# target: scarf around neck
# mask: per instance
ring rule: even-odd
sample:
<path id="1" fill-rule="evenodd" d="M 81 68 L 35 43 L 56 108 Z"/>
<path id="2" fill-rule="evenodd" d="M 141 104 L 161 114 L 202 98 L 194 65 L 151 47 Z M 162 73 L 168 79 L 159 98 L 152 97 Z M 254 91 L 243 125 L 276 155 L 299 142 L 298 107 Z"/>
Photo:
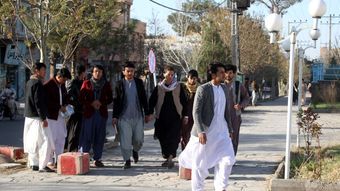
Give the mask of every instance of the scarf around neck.
<path id="1" fill-rule="evenodd" d="M 168 91 L 172 91 L 177 87 L 178 83 L 176 79 L 174 77 L 172 81 L 170 84 L 171 85 L 167 85 L 164 79 L 163 81 L 159 83 L 160 87 L 162 87 L 165 91 L 170 92 Z"/>
<path id="2" fill-rule="evenodd" d="M 188 89 L 189 93 L 193 94 L 194 92 L 195 94 L 198 87 L 198 83 L 197 83 L 194 85 L 192 85 L 187 82 L 186 83 L 186 88 Z"/>
<path id="3" fill-rule="evenodd" d="M 101 79 L 97 80 L 92 77 L 90 80 L 91 83 L 94 91 L 96 101 L 97 100 L 99 99 L 101 95 L 102 89 L 104 86 L 106 82 L 105 78 L 103 76 Z"/>

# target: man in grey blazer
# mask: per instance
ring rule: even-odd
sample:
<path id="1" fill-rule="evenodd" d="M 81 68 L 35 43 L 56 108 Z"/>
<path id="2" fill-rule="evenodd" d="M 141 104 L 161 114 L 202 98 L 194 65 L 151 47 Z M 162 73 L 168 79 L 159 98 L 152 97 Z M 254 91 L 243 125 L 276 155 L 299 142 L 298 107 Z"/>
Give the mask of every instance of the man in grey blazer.
<path id="1" fill-rule="evenodd" d="M 192 169 L 192 190 L 198 191 L 204 189 L 204 181 L 209 174 L 208 169 L 215 167 L 215 177 L 214 182 L 215 190 L 226 190 L 228 183 L 229 176 L 231 172 L 232 167 L 235 162 L 235 157 L 231 139 L 233 131 L 230 115 L 229 101 L 229 92 L 224 84 L 223 84 L 225 76 L 225 66 L 220 63 L 213 63 L 210 67 L 211 81 L 199 87 L 196 93 L 194 102 L 193 111 L 194 125 L 191 133 L 192 135 L 188 144 L 184 151 L 181 154 L 179 158 L 179 163 L 180 167 L 185 168 Z"/>

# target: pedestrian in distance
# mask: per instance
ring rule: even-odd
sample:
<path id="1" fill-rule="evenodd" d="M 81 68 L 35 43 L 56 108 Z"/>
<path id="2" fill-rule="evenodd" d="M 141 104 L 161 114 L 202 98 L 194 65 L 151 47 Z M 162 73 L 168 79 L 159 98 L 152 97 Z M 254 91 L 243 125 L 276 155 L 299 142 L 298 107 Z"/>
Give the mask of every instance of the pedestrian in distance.
<path id="1" fill-rule="evenodd" d="M 259 88 L 255 80 L 253 80 L 252 84 L 251 82 L 252 92 L 252 106 L 256 106 L 257 104 L 258 99 L 259 95 Z"/>
<path id="2" fill-rule="evenodd" d="M 1 91 L 1 95 L 0 96 L 1 100 L 0 101 L 4 101 L 5 106 L 7 106 L 9 110 L 9 116 L 11 120 L 14 119 L 17 111 L 15 110 L 17 109 L 16 104 L 16 100 L 15 102 L 16 96 L 16 90 L 11 87 L 12 83 L 9 81 L 8 83 L 7 81 L 5 88 Z M 2 115 L 4 115 L 3 113 Z"/>

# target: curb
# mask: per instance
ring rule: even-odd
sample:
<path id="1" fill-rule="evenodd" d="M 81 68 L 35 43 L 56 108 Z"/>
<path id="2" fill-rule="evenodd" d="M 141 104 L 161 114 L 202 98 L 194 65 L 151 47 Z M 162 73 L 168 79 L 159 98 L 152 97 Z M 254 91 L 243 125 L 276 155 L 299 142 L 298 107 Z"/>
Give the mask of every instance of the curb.
<path id="1" fill-rule="evenodd" d="M 4 146 L 0 146 L 0 154 L 2 154 L 8 157 L 9 157 L 14 160 L 23 159 L 25 155 L 24 156 L 24 152 L 23 148 L 19 147 L 6 146 L 2 145 Z"/>
<path id="2" fill-rule="evenodd" d="M 18 168 L 22 168 L 26 166 L 21 164 L 15 163 L 2 163 L 4 164 L 0 164 L 0 170 L 4 170 Z"/>

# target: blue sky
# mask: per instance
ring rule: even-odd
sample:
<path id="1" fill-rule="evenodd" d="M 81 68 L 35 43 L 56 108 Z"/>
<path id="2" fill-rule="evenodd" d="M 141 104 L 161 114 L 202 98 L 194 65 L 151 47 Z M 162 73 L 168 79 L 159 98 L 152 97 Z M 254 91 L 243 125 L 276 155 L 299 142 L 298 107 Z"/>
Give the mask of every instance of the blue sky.
<path id="1" fill-rule="evenodd" d="M 148 0 L 134 0 L 133 2 L 131 16 L 147 23 L 152 17 L 152 12 L 158 15 L 159 20 L 161 21 L 161 25 L 165 33 L 174 34 L 166 20 L 167 17 L 172 11 L 157 5 Z M 310 0 L 303 0 L 302 2 L 293 6 L 289 8 L 287 13 L 283 17 L 284 24 L 283 25 L 282 35 L 286 37 L 288 28 L 287 30 L 288 21 L 292 22 L 294 20 L 298 21 L 302 20 L 303 21 L 307 20 L 308 25 L 312 25 L 312 20 L 308 12 L 308 5 Z M 311 58 L 315 58 L 319 57 L 319 52 L 320 46 L 327 46 L 322 43 L 328 43 L 329 40 L 328 35 L 329 31 L 328 29 L 328 25 L 319 25 L 321 32 L 321 36 L 317 43 L 317 49 L 309 49 L 306 51 L 306 55 Z M 339 0 L 324 0 L 327 5 L 327 10 L 326 15 L 334 14 L 338 16 L 340 15 L 340 9 Z M 248 11 L 249 13 L 259 15 L 268 15 L 269 13 L 268 9 L 261 5 L 253 4 Z M 337 19 L 333 19 L 333 22 L 337 22 L 337 25 L 333 25 L 332 34 L 332 40 L 335 44 L 335 38 L 340 38 L 340 18 Z M 312 42 L 309 36 L 309 30 L 305 30 L 300 32 L 297 39 L 303 41 L 308 41 Z M 178 1 L 174 0 L 157 0 L 157 2 L 164 4 L 171 7 L 178 8 Z M 325 18 L 320 20 L 324 23 L 329 20 Z M 216 2 L 220 2 L 223 0 L 216 0 Z"/>

